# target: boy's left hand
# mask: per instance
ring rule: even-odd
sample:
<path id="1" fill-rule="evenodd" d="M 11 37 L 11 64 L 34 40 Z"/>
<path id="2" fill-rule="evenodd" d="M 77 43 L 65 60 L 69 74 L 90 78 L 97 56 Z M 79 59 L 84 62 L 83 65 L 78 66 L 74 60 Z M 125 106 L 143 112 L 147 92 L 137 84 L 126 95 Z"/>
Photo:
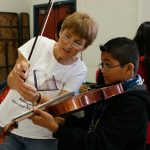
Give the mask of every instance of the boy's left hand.
<path id="1" fill-rule="evenodd" d="M 36 115 L 35 114 L 32 118 L 31 116 L 31 119 L 33 123 L 46 128 L 53 132 L 57 132 L 59 125 L 59 124 L 63 124 L 64 123 L 64 119 L 60 117 L 54 117 L 50 114 L 49 113 L 39 109 L 35 107 L 33 109 Z"/>

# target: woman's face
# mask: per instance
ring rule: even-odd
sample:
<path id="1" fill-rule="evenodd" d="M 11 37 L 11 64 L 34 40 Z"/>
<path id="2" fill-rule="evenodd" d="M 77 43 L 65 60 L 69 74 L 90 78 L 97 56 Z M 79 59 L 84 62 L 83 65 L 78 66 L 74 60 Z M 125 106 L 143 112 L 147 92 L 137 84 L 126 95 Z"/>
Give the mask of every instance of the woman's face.
<path id="1" fill-rule="evenodd" d="M 59 54 L 60 57 L 64 59 L 68 59 L 73 57 L 77 55 L 77 54 L 85 49 L 86 40 L 79 37 L 79 36 L 75 34 L 74 35 L 72 31 L 68 29 L 64 29 L 64 30 L 60 32 L 60 37 L 57 44 L 58 44 Z"/>

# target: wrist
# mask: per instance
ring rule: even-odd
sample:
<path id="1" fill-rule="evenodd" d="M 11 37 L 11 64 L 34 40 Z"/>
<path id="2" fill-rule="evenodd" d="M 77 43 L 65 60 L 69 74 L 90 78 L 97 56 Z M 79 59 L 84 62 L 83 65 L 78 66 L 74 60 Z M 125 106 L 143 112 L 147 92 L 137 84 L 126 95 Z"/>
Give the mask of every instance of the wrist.
<path id="1" fill-rule="evenodd" d="M 38 93 L 38 97 L 33 103 L 34 106 L 38 105 L 40 103 L 41 99 L 41 95 L 42 94 Z"/>
<path id="2" fill-rule="evenodd" d="M 57 132 L 58 128 L 59 128 L 59 124 L 55 122 L 52 123 L 48 125 L 50 126 L 48 127 L 50 131 L 55 132 L 53 133 Z"/>
<path id="3" fill-rule="evenodd" d="M 41 100 L 41 94 L 39 93 L 38 99 L 36 101 L 37 104 L 39 104 Z"/>

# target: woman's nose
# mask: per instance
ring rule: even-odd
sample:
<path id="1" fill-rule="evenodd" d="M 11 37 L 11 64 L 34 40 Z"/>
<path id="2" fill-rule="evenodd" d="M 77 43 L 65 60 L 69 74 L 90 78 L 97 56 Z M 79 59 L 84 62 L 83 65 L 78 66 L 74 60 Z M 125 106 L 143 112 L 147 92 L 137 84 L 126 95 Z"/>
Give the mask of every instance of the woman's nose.
<path id="1" fill-rule="evenodd" d="M 66 45 L 66 49 L 68 49 L 69 50 L 73 48 L 73 43 L 72 42 L 68 42 Z"/>

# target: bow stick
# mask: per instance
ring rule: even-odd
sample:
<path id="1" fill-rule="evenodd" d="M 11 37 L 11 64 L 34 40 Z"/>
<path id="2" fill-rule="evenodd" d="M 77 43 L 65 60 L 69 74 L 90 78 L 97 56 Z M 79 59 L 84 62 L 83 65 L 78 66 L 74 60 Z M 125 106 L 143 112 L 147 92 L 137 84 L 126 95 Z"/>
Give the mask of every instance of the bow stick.
<path id="1" fill-rule="evenodd" d="M 45 29 L 48 19 L 52 9 L 54 2 L 54 0 L 52 1 L 52 5 L 51 2 L 51 0 L 49 0 L 48 6 L 44 17 L 40 26 L 40 28 L 39 32 L 34 41 L 33 45 L 31 49 L 31 51 L 28 58 L 28 62 L 30 60 L 34 49 L 38 38 L 40 34 L 41 35 L 42 35 Z"/>

